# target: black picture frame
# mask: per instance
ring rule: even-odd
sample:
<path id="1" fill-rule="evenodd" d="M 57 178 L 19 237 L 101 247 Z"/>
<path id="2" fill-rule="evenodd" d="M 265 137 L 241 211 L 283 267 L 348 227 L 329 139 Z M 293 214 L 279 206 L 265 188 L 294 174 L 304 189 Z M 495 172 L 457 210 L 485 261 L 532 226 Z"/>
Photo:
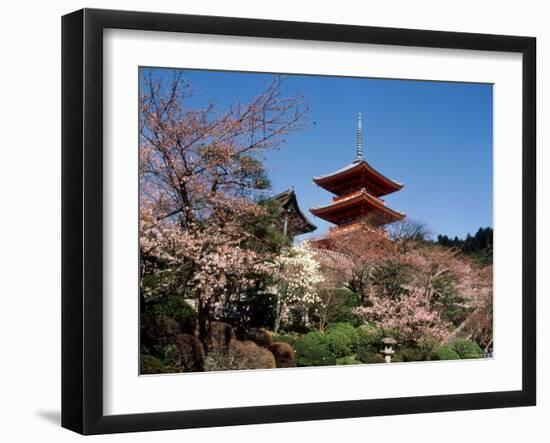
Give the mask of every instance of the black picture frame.
<path id="1" fill-rule="evenodd" d="M 536 101 L 536 38 L 525 37 L 416 30 L 189 15 L 84 9 L 64 16 L 62 20 L 62 426 L 83 434 L 95 434 L 312 420 L 525 406 L 536 405 Z M 108 28 L 290 39 L 509 52 L 522 54 L 523 73 L 522 124 L 523 184 L 522 227 L 522 390 L 511 391 L 330 402 L 118 415 L 103 415 L 102 275 L 103 257 L 103 161 L 102 139 L 103 135 L 103 30 Z"/>

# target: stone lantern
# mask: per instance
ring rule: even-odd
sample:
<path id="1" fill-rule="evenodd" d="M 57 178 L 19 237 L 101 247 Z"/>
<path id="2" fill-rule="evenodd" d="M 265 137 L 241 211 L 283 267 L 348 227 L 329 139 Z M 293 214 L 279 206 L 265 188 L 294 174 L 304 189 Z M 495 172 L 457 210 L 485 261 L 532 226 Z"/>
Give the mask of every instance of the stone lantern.
<path id="1" fill-rule="evenodd" d="M 397 342 L 394 338 L 390 337 L 386 337 L 382 338 L 381 342 L 384 346 L 384 348 L 381 352 L 384 356 L 386 364 L 387 363 L 391 363 L 391 360 L 392 356 L 395 352 L 393 348 L 397 343 Z"/>

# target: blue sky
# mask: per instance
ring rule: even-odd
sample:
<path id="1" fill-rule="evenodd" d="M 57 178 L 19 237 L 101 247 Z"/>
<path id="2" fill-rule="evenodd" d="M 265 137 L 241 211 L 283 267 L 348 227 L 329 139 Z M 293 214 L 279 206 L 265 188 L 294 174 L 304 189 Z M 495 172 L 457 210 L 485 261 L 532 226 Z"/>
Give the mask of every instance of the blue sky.
<path id="1" fill-rule="evenodd" d="M 441 234 L 463 237 L 468 233 L 475 233 L 479 227 L 493 226 L 493 179 L 492 134 L 493 102 L 492 85 L 443 82 L 292 75 L 284 83 L 284 93 L 291 95 L 298 93 L 305 95 L 309 108 L 308 124 L 305 130 L 288 137 L 286 145 L 266 155 L 266 163 L 274 194 L 294 186 L 302 209 L 318 227 L 316 234 L 322 233 L 331 225 L 309 213 L 309 207 L 329 204 L 333 195 L 312 183 L 312 177 L 330 173 L 350 163 L 356 155 L 357 116 L 360 111 L 363 116 L 364 137 L 363 148 L 366 160 L 383 174 L 405 185 L 402 190 L 385 197 L 386 204 L 392 208 L 406 213 L 408 217 L 426 223 L 434 235 Z M 184 77 L 191 85 L 195 94 L 188 106 L 202 106 L 211 101 L 221 109 L 239 100 L 245 102 L 260 93 L 271 81 L 272 74 L 185 70 Z M 164 69 L 157 72 L 160 76 L 171 75 L 171 70 Z"/>

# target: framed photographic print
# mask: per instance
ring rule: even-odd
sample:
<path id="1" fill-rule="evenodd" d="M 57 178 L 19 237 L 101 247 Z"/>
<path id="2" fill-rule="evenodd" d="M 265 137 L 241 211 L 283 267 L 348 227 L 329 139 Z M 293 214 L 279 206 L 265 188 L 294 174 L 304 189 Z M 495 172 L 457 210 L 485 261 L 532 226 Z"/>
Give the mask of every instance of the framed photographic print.
<path id="1" fill-rule="evenodd" d="M 535 405 L 536 398 L 535 275 L 536 244 L 535 71 L 535 38 L 231 18 L 84 9 L 62 18 L 62 187 L 62 256 L 62 426 L 84 434 L 93 434 Z"/>

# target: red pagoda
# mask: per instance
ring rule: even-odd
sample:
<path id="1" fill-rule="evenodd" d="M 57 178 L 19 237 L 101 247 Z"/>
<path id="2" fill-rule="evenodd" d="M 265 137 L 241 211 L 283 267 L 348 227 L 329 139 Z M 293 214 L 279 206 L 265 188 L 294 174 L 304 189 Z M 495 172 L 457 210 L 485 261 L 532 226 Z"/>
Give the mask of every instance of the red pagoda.
<path id="1" fill-rule="evenodd" d="M 363 140 L 361 115 L 359 113 L 357 143 L 357 157 L 351 164 L 333 173 L 312 179 L 316 184 L 335 195 L 331 204 L 310 209 L 312 214 L 336 225 L 329 233 L 334 234 L 346 232 L 366 224 L 374 228 L 383 228 L 383 226 L 405 218 L 405 214 L 389 208 L 381 197 L 400 190 L 403 185 L 386 177 L 373 168 L 363 158 L 362 144 Z"/>

